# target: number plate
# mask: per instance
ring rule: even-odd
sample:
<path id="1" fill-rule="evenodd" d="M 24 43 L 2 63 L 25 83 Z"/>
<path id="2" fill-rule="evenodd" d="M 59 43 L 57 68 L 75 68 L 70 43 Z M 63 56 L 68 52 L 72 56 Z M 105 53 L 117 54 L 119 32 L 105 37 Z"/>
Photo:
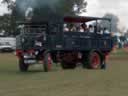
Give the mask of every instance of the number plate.
<path id="1" fill-rule="evenodd" d="M 35 64 L 36 62 L 36 60 L 24 60 L 24 63 L 27 64 Z"/>

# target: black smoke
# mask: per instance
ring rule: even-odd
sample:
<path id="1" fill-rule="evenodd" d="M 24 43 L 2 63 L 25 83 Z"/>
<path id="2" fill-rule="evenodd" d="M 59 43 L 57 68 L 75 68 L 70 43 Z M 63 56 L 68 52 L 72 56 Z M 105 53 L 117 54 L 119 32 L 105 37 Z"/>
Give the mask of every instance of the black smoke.
<path id="1" fill-rule="evenodd" d="M 24 19 L 25 17 L 25 13 L 27 9 L 31 7 L 32 9 L 33 7 L 33 15 L 34 13 L 33 19 L 36 19 L 37 21 L 37 17 L 39 19 L 43 19 L 50 18 L 56 15 L 56 16 L 63 15 L 59 13 L 58 9 L 60 9 L 59 6 L 59 1 L 61 0 L 16 0 L 16 10 L 18 19 L 22 19 L 20 18 Z"/>

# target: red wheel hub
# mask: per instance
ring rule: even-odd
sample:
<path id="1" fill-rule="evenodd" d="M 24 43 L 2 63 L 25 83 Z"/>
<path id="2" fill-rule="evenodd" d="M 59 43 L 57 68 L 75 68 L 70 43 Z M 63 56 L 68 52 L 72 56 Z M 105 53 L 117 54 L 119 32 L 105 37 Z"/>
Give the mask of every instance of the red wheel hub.
<path id="1" fill-rule="evenodd" d="M 101 62 L 99 54 L 95 52 L 95 53 L 92 54 L 91 61 L 91 67 L 94 69 L 98 69 L 100 65 Z"/>

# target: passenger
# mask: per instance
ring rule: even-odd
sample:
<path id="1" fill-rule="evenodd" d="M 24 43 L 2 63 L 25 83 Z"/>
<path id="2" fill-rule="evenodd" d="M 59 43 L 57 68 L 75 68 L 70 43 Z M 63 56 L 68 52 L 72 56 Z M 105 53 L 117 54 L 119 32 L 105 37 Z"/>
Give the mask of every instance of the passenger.
<path id="1" fill-rule="evenodd" d="M 99 27 L 98 34 L 102 34 L 101 35 L 105 32 L 104 31 L 103 27 Z"/>
<path id="2" fill-rule="evenodd" d="M 71 23 L 69 30 L 70 31 L 72 32 L 76 31 L 76 27 L 72 24 Z"/>
<path id="3" fill-rule="evenodd" d="M 83 27 L 84 32 L 87 32 L 88 30 L 87 26 L 84 22 L 83 24 L 81 24 L 82 29 Z"/>
<path id="4" fill-rule="evenodd" d="M 105 34 L 110 34 L 109 30 L 106 28 L 105 27 L 103 31 L 104 33 Z"/>
<path id="5" fill-rule="evenodd" d="M 103 34 L 104 32 L 103 28 L 100 29 L 100 34 Z"/>
<path id="6" fill-rule="evenodd" d="M 89 25 L 89 31 L 90 33 L 94 33 L 94 27 L 91 25 Z"/>
<path id="7" fill-rule="evenodd" d="M 64 32 L 68 32 L 69 31 L 69 27 L 68 29 L 67 24 L 64 24 Z"/>
<path id="8" fill-rule="evenodd" d="M 76 31 L 76 28 L 73 24 L 70 29 L 71 33 L 72 32 Z"/>
<path id="9" fill-rule="evenodd" d="M 80 28 L 80 24 L 75 24 L 76 30 L 76 32 L 79 32 Z"/>
<path id="10" fill-rule="evenodd" d="M 97 26 L 95 24 L 94 28 L 94 32 L 97 33 Z"/>
<path id="11" fill-rule="evenodd" d="M 80 32 L 85 32 L 85 31 L 82 26 L 80 26 L 79 31 Z"/>

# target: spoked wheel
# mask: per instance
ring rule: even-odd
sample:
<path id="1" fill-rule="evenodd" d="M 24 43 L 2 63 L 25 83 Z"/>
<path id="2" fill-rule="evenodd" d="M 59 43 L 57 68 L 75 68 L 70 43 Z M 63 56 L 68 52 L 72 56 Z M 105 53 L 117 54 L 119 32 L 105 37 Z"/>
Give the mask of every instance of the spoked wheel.
<path id="1" fill-rule="evenodd" d="M 52 55 L 48 52 L 45 52 L 44 55 L 44 63 L 43 61 L 44 65 L 43 63 L 44 69 L 44 71 L 47 72 L 51 71 L 52 64 L 53 62 L 51 56 Z"/>
<path id="2" fill-rule="evenodd" d="M 20 58 L 19 61 L 19 68 L 21 72 L 26 72 L 28 69 L 29 65 L 28 65 L 24 63 L 24 59 Z"/>
<path id="3" fill-rule="evenodd" d="M 102 61 L 102 59 L 99 53 L 94 51 L 95 52 L 91 52 L 88 57 L 88 68 L 95 69 L 101 69 Z"/>

